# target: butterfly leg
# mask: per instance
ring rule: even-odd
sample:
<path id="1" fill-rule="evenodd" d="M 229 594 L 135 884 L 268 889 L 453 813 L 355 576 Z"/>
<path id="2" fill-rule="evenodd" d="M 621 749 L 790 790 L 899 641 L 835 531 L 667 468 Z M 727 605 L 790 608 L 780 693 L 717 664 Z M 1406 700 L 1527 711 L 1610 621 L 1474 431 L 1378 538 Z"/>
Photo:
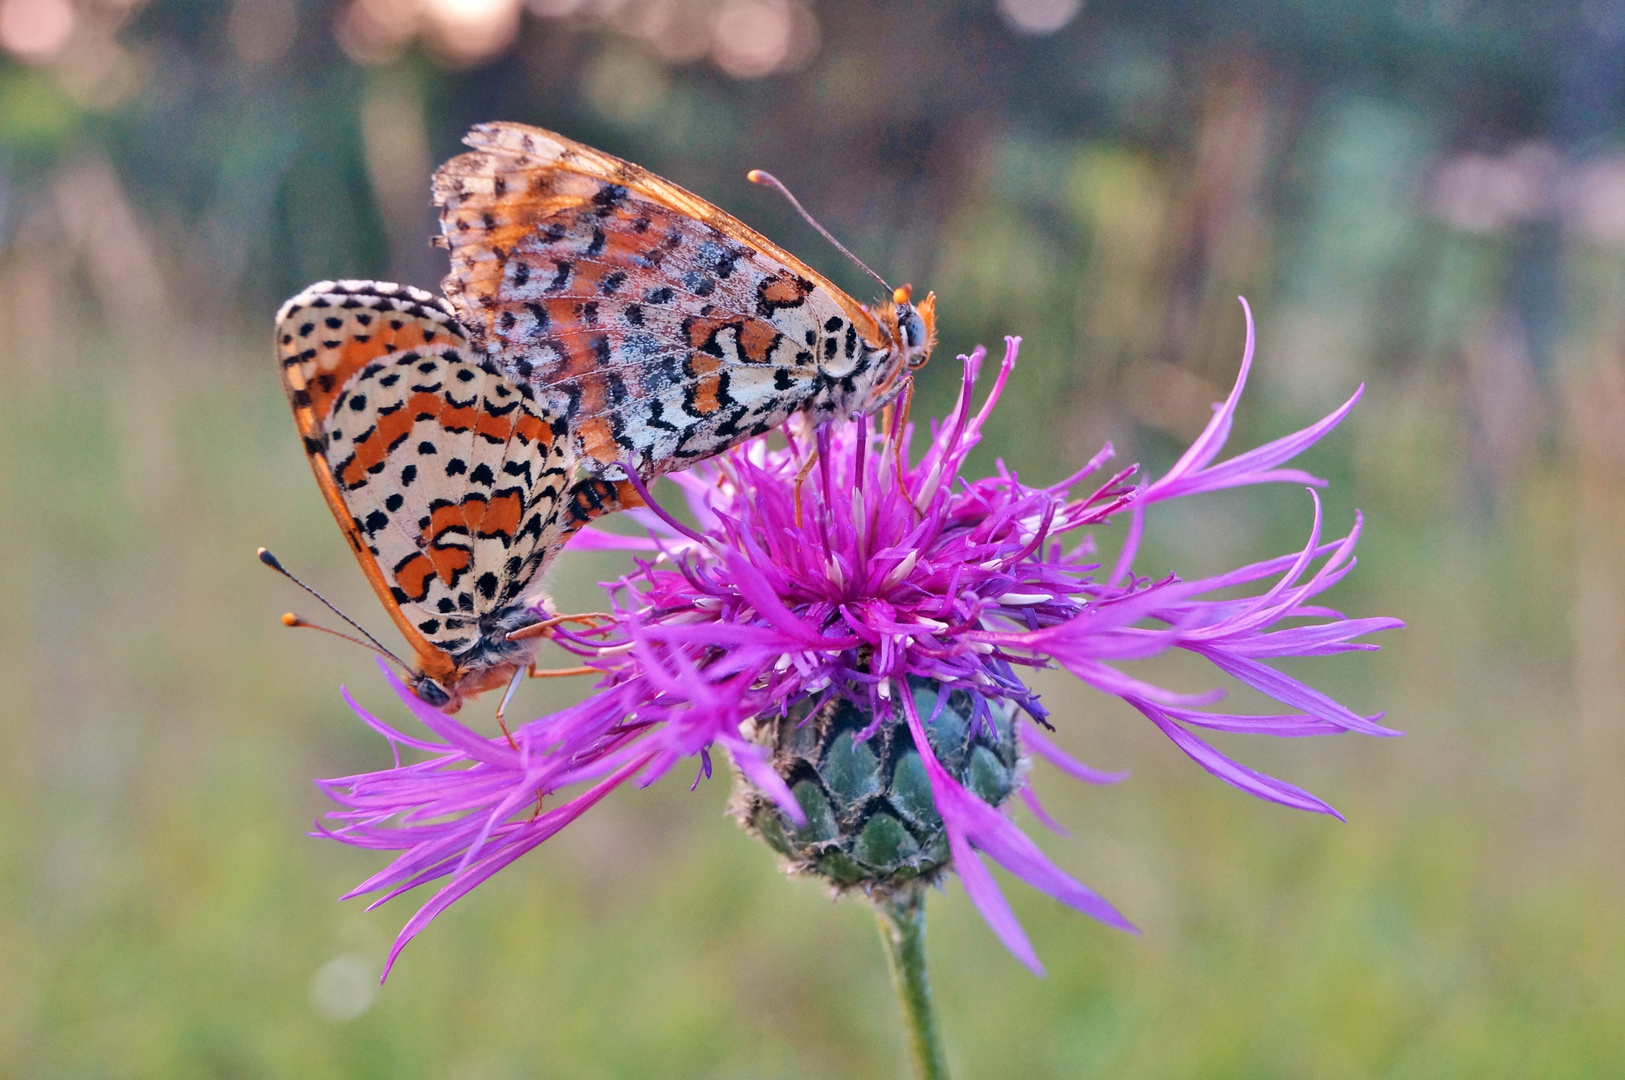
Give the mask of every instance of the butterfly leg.
<path id="1" fill-rule="evenodd" d="M 901 404 L 897 406 L 888 403 L 885 411 L 884 426 L 891 438 L 895 456 L 896 474 L 899 479 L 903 476 L 903 433 L 908 424 L 914 392 L 914 381 L 910 377 L 903 388 Z M 895 407 L 897 415 L 892 415 Z"/>
<path id="2" fill-rule="evenodd" d="M 539 637 L 552 637 L 552 631 L 560 625 L 571 623 L 581 624 L 596 630 L 606 629 L 614 621 L 607 613 L 585 613 L 559 616 L 515 630 L 507 635 L 507 640 L 516 641 Z M 597 669 L 585 666 L 557 669 L 540 669 L 533 658 L 528 666 L 515 675 L 514 683 L 510 687 L 498 712 L 499 721 L 520 677 L 525 674 L 532 678 L 544 678 L 567 677 L 595 673 Z"/>
<path id="3" fill-rule="evenodd" d="M 804 483 L 819 459 L 817 446 L 814 444 L 807 459 L 798 472 L 795 478 L 793 492 L 796 524 L 798 528 L 802 526 L 802 511 L 801 490 Z"/>
<path id="4" fill-rule="evenodd" d="M 526 668 L 520 667 L 515 673 L 497 710 L 496 719 L 511 749 L 518 753 L 520 748 L 504 720 L 504 713 L 520 682 L 525 677 Z M 530 820 L 534 821 L 543 811 L 543 794 L 538 788 L 536 806 Z M 534 670 L 534 663 L 530 668 Z"/>
<path id="5" fill-rule="evenodd" d="M 585 666 L 563 669 L 539 669 L 533 659 L 528 665 L 517 667 L 509 683 L 496 712 L 496 719 L 511 749 L 517 751 L 519 747 L 511 732 L 507 727 L 504 719 L 506 711 L 520 684 L 525 677 L 538 678 L 564 677 L 595 673 L 597 669 Z M 584 617 L 567 616 L 560 619 L 548 621 L 551 626 L 563 621 L 585 621 Z"/>
<path id="6" fill-rule="evenodd" d="M 554 616 L 515 630 L 506 637 L 509 642 L 522 642 L 528 638 L 552 638 L 552 632 L 568 622 L 576 622 L 588 628 L 588 632 L 607 629 L 615 620 L 600 611 L 591 611 L 579 616 Z M 568 676 L 587 676 L 596 671 L 596 667 L 537 667 L 535 659 L 531 659 L 530 666 L 525 667 L 515 674 L 506 697 L 502 699 L 502 708 L 507 708 L 507 698 L 513 697 L 513 688 L 524 674 L 530 674 L 531 679 L 563 679 Z M 502 719 L 502 711 L 497 709 L 497 719 Z"/>
<path id="7" fill-rule="evenodd" d="M 515 670 L 496 712 L 496 718 L 507 736 L 511 747 L 517 748 L 511 735 L 507 730 L 503 720 L 506 710 L 525 675 L 525 668 L 521 667 Z"/>
<path id="8" fill-rule="evenodd" d="M 613 622 L 612 617 L 605 613 L 584 613 L 558 616 L 515 630 L 507 635 L 507 640 L 516 641 L 539 637 L 552 637 L 552 631 L 561 625 L 573 623 L 589 626 L 589 634 L 594 629 L 604 629 Z M 521 677 L 525 674 L 532 678 L 567 677 L 593 673 L 598 669 L 582 666 L 560 669 L 540 669 L 533 658 L 528 666 L 517 673 L 498 713 L 499 720 Z"/>
<path id="9" fill-rule="evenodd" d="M 598 669 L 588 666 L 582 666 L 560 669 L 542 669 L 537 667 L 534 660 L 527 670 L 530 678 L 557 678 L 600 673 Z"/>
<path id="10" fill-rule="evenodd" d="M 602 620 L 606 625 L 613 622 L 613 618 L 606 613 L 593 612 L 558 616 L 514 630 L 506 635 L 507 641 L 519 641 L 536 637 L 551 636 L 551 631 L 562 624 L 575 623 L 590 626 Z"/>

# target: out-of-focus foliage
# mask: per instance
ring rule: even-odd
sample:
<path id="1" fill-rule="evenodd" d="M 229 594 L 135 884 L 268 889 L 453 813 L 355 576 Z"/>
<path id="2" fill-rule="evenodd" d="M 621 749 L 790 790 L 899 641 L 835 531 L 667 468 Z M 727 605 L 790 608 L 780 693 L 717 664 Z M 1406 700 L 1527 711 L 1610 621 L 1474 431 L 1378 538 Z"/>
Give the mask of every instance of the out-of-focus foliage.
<path id="1" fill-rule="evenodd" d="M 281 299 L 318 277 L 381 276 L 433 287 L 444 257 L 428 248 L 427 175 L 473 121 L 537 122 L 640 162 L 736 212 L 866 297 L 873 287 L 743 172 L 768 167 L 881 274 L 938 291 L 946 351 L 1020 332 L 1029 343 L 988 448 L 1034 479 L 1057 477 L 1109 437 L 1125 459 L 1161 465 L 1202 423 L 1240 358 L 1239 291 L 1255 302 L 1263 338 L 1239 446 L 1319 416 L 1366 380 L 1366 401 L 1309 464 L 1330 478 L 1331 525 L 1367 511 L 1363 565 L 1335 599 L 1351 611 L 1409 620 L 1382 654 L 1315 666 L 1314 678 L 1411 733 L 1402 741 L 1225 747 L 1331 799 L 1348 825 L 1252 802 L 1205 776 L 1142 724 L 1053 679 L 1048 698 L 1069 749 L 1135 778 L 1112 790 L 1037 781 L 1053 812 L 1075 828 L 1048 848 L 1146 928 L 1130 940 L 1019 889 L 1011 895 L 1052 975 L 1035 981 L 1000 949 L 956 888 L 933 900 L 932 956 L 952 1056 L 964 1076 L 1593 1077 L 1625 1067 L 1625 793 L 1625 6 L 1615 0 L 1304 0 L 869 4 L 853 0 L 250 0 L 0 0 L 0 685 L 0 1073 L 29 1077 L 896 1076 L 902 1049 L 868 912 L 776 876 L 770 853 L 719 819 L 725 783 L 624 791 L 434 925 L 378 993 L 372 981 L 406 906 L 370 913 L 331 900 L 379 863 L 300 834 L 324 808 L 308 779 L 379 767 L 386 751 L 337 700 L 340 680 L 379 709 L 391 706 L 366 654 L 274 625 L 295 594 L 251 559 L 263 542 L 374 628 L 384 623 L 310 482 L 271 367 L 268 322 Z M 1194 574 L 1289 549 L 1308 527 L 1308 499 L 1291 491 L 1233 494 L 1152 518 L 1162 545 L 1145 561 Z M 566 554 L 554 578 L 561 607 L 587 607 L 615 559 Z M 941 411 L 956 365 L 928 369 L 918 411 Z M 518 707 L 539 712 L 578 690 L 528 686 Z"/>

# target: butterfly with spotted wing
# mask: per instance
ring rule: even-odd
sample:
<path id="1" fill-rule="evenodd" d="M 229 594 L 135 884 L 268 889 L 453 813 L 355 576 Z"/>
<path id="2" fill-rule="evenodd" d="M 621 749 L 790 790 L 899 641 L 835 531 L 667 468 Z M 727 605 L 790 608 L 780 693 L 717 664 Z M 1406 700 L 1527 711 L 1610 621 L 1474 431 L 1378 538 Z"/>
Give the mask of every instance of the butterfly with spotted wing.
<path id="1" fill-rule="evenodd" d="M 906 287 L 873 307 L 860 304 L 806 264 L 718 208 L 633 164 L 538 128 L 514 124 L 476 126 L 465 141 L 476 149 L 447 162 L 434 176 L 433 192 L 452 266 L 442 288 L 474 344 L 566 422 L 577 459 L 590 470 L 614 477 L 632 460 L 642 474 L 677 470 L 781 424 L 796 410 L 818 420 L 876 411 L 904 389 L 906 371 L 925 362 L 934 341 L 935 296 L 913 305 Z"/>

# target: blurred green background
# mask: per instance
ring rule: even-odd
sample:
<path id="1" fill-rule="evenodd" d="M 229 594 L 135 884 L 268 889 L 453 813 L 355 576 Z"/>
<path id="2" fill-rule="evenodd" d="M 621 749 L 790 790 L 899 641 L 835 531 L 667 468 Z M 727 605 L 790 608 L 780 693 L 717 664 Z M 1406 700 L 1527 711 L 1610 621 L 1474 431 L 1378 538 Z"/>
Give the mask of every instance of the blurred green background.
<path id="1" fill-rule="evenodd" d="M 1239 450 L 1318 418 L 1364 380 L 1367 398 L 1306 463 L 1329 478 L 1328 527 L 1368 514 L 1361 569 L 1333 596 L 1350 613 L 1406 618 L 1382 651 L 1292 669 L 1410 733 L 1403 740 L 1224 740 L 1225 750 L 1327 797 L 1347 824 L 1259 803 L 1211 779 L 1142 721 L 1053 677 L 1043 681 L 1067 746 L 1097 766 L 1135 770 L 1123 786 L 1086 789 L 1039 765 L 1038 790 L 1073 834 L 1039 838 L 1060 864 L 1118 903 L 1146 932 L 1131 939 L 1015 885 L 1009 892 L 1051 974 L 1037 980 L 1002 951 L 954 882 L 932 900 L 931 955 L 951 1059 L 961 1077 L 1595 1077 L 1625 1073 L 1625 123 L 1625 3 L 1482 0 L 1001 0 L 900 4 L 834 0 L 0 0 L 0 694 L 0 1075 L 22 1077 L 895 1077 L 907 1066 L 870 912 L 777 873 L 771 853 L 721 818 L 727 780 L 625 790 L 452 910 L 411 946 L 380 993 L 374 978 L 415 897 L 371 913 L 333 900 L 383 859 L 303 835 L 325 806 L 310 780 L 381 767 L 389 752 L 339 701 L 338 684 L 398 716 L 365 652 L 277 626 L 282 610 L 313 606 L 252 559 L 263 543 L 374 629 L 386 625 L 310 480 L 274 373 L 268 327 L 279 301 L 316 278 L 368 275 L 436 286 L 426 179 L 473 121 L 538 122 L 646 165 L 741 215 L 866 298 L 866 282 L 744 171 L 768 167 L 881 274 L 938 291 L 944 341 L 916 409 L 940 412 L 958 376 L 952 353 L 1022 333 L 1023 361 L 980 461 L 1003 455 L 1030 480 L 1057 479 L 1109 437 L 1125 460 L 1166 468 L 1230 384 L 1242 347 L 1241 292 L 1259 313 L 1260 355 L 1232 446 Z M 1293 549 L 1309 529 L 1308 497 L 1287 489 L 1214 496 L 1154 512 L 1142 571 L 1195 575 Z M 587 608 L 617 559 L 566 553 L 554 577 L 561 606 Z M 1168 663 L 1150 673 L 1192 690 L 1213 682 L 1200 666 Z M 580 688 L 528 686 L 519 711 L 541 712 Z"/>

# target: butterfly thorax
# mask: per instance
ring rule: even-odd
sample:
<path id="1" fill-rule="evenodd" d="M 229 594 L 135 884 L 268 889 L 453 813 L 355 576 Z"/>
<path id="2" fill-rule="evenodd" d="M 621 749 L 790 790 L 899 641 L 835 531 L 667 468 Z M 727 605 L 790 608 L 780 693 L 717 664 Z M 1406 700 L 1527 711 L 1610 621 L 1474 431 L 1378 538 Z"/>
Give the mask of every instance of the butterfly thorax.
<path id="1" fill-rule="evenodd" d="M 455 712 L 467 698 L 507 684 L 517 671 L 530 665 L 535 658 L 539 638 L 511 641 L 509 634 L 542 621 L 530 601 L 521 601 L 481 617 L 474 626 L 476 640 L 468 649 L 449 657 L 452 667 L 449 675 L 442 672 L 436 677 L 423 670 L 413 673 L 410 682 L 418 697 L 446 712 Z"/>

